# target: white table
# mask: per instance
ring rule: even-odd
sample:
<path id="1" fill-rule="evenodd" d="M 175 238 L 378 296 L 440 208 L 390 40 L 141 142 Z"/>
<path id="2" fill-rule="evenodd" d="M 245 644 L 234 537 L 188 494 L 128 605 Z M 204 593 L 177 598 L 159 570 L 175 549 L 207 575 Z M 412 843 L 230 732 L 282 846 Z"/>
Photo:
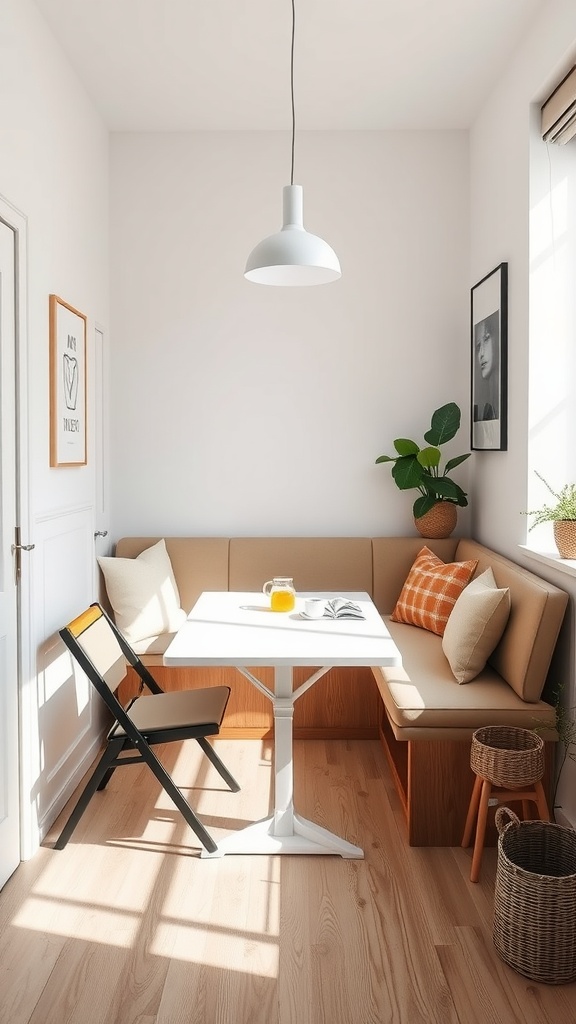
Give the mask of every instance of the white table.
<path id="1" fill-rule="evenodd" d="M 263 594 L 232 592 L 204 592 L 165 652 L 164 664 L 168 666 L 229 665 L 235 667 L 273 703 L 275 751 L 274 763 L 275 785 L 274 814 L 224 838 L 213 855 L 203 851 L 201 856 L 220 857 L 227 853 L 266 854 L 337 854 L 347 858 L 363 858 L 361 849 L 296 813 L 293 804 L 293 712 L 295 701 L 333 666 L 376 666 L 401 664 L 401 657 L 368 593 L 333 594 L 318 592 L 297 595 L 295 611 L 287 613 L 272 612 Z M 309 620 L 300 615 L 307 597 L 331 598 L 341 595 L 360 604 L 365 616 L 363 620 L 339 619 Z M 323 665 L 293 691 L 293 667 Z M 262 683 L 247 667 L 274 667 L 274 691 Z"/>

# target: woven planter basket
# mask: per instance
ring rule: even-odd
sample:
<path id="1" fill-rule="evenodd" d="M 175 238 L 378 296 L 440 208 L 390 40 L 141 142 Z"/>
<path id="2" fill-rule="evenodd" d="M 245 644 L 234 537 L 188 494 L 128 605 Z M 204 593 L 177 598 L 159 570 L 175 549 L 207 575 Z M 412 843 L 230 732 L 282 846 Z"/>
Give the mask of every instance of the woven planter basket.
<path id="1" fill-rule="evenodd" d="M 562 558 L 572 559 L 576 559 L 576 521 L 570 520 L 561 520 L 553 522 L 553 529 L 555 541 L 559 553 Z"/>
<path id="2" fill-rule="evenodd" d="M 420 535 L 425 538 L 436 539 L 449 537 L 455 528 L 457 521 L 457 506 L 453 502 L 443 501 L 439 501 L 424 515 L 413 520 Z"/>
<path id="3" fill-rule="evenodd" d="M 533 731 L 516 727 L 498 726 L 488 726 L 475 730 L 472 739 L 470 761 L 471 767 L 475 774 L 489 780 L 492 784 L 506 788 L 520 788 L 540 780 L 544 773 L 544 743 L 541 737 Z"/>
<path id="4" fill-rule="evenodd" d="M 576 980 L 576 831 L 543 821 L 521 821 L 509 808 L 501 807 L 496 812 L 496 823 L 499 833 L 493 928 L 493 939 L 496 950 L 501 959 L 519 973 L 534 981 L 550 984 L 563 984 Z"/>

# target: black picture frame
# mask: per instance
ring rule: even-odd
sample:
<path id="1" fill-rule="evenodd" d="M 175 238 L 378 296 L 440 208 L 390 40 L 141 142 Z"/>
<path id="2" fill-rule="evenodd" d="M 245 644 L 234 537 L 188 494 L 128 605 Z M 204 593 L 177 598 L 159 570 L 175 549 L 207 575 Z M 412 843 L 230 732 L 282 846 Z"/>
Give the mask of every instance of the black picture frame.
<path id="1" fill-rule="evenodd" d="M 471 449 L 475 451 L 507 451 L 508 403 L 508 262 L 502 262 L 471 288 L 471 390 L 470 427 Z"/>

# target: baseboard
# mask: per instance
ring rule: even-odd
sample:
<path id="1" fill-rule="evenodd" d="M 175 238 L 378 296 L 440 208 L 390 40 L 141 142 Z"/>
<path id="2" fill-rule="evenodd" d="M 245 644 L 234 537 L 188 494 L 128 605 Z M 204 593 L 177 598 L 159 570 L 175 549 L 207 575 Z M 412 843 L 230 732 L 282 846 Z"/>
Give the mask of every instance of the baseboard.
<path id="1" fill-rule="evenodd" d="M 38 824 L 39 844 L 41 844 L 48 832 L 86 773 L 99 755 L 107 730 L 104 729 L 94 737 L 77 767 L 47 808 L 41 820 Z"/>

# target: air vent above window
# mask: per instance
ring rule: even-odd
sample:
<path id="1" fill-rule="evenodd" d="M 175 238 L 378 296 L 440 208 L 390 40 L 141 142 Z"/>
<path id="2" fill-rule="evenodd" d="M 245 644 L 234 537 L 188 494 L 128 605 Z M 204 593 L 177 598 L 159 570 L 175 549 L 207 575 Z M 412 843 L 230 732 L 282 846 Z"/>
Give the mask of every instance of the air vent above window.
<path id="1" fill-rule="evenodd" d="M 576 65 L 569 72 L 543 105 L 541 109 L 542 119 L 541 126 L 542 136 L 545 141 L 563 145 L 568 142 L 576 133 Z"/>

